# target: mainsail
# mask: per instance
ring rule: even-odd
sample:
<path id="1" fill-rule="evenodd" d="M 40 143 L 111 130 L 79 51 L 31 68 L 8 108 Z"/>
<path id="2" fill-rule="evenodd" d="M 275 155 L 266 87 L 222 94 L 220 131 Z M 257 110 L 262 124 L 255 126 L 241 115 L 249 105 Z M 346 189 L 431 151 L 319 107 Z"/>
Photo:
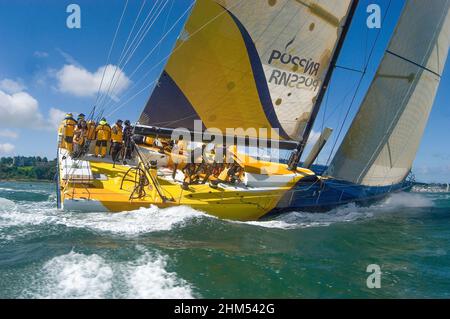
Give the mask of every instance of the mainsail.
<path id="1" fill-rule="evenodd" d="M 328 170 L 329 175 L 338 179 L 369 186 L 386 186 L 400 183 L 406 178 L 411 169 L 435 98 L 447 57 L 450 39 L 450 23 L 449 10 L 450 0 L 408 0 L 404 8 L 402 15 L 380 66 L 362 105 Z"/>
<path id="2" fill-rule="evenodd" d="M 194 120 L 201 120 L 205 128 L 217 128 L 224 132 L 229 128 L 242 128 L 246 136 L 258 138 L 258 129 L 278 129 L 279 135 L 270 137 L 298 141 L 309 119 L 323 80 L 330 66 L 330 61 L 347 17 L 352 0 L 197 0 L 192 12 L 163 73 L 139 120 L 139 124 L 169 128 L 186 128 L 194 131 Z M 249 128 L 257 128 L 254 132 Z"/>

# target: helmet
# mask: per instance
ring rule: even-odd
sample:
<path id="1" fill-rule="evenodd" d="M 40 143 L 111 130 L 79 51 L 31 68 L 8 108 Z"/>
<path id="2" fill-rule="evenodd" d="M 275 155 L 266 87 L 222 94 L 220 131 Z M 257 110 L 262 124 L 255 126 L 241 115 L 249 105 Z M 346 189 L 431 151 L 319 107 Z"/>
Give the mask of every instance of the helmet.
<path id="1" fill-rule="evenodd" d="M 131 125 L 129 120 L 127 120 L 123 123 L 127 126 Z"/>
<path id="2" fill-rule="evenodd" d="M 124 122 L 120 119 L 119 119 L 115 122 L 118 123 L 122 123 Z"/>
<path id="3" fill-rule="evenodd" d="M 65 118 L 69 118 L 73 117 L 73 114 L 71 113 L 67 113 L 65 116 Z"/>
<path id="4" fill-rule="evenodd" d="M 81 113 L 78 115 L 79 120 L 80 119 L 84 119 L 85 118 L 85 114 Z"/>
<path id="5" fill-rule="evenodd" d="M 104 125 L 108 124 L 107 123 L 106 119 L 104 118 L 102 118 L 99 123 L 99 124 Z"/>

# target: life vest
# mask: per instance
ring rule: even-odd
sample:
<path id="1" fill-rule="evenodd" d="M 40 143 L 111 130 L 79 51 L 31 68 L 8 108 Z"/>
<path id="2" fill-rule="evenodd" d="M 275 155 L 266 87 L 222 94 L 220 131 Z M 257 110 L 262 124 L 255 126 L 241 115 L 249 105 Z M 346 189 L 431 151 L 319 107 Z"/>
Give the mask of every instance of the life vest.
<path id="1" fill-rule="evenodd" d="M 123 141 L 123 132 L 122 127 L 116 124 L 112 127 L 111 132 L 111 138 L 112 142 L 117 143 L 122 143 Z"/>
<path id="2" fill-rule="evenodd" d="M 228 174 L 229 170 L 230 169 L 226 168 L 219 174 L 218 179 L 222 181 L 227 181 L 228 179 Z"/>
<path id="3" fill-rule="evenodd" d="M 91 120 L 87 122 L 87 126 L 86 137 L 88 140 L 94 140 L 95 138 L 96 131 L 95 122 Z"/>
<path id="4" fill-rule="evenodd" d="M 143 142 L 144 144 L 149 146 L 153 146 L 154 140 L 155 139 L 149 136 L 145 136 L 143 140 Z"/>
<path id="5" fill-rule="evenodd" d="M 61 127 L 62 125 L 62 135 L 65 137 L 73 137 L 74 133 L 75 127 L 77 124 L 77 122 L 72 118 L 67 118 L 62 122 Z"/>
<path id="6" fill-rule="evenodd" d="M 84 143 L 85 137 L 87 131 L 85 129 L 81 129 L 77 128 L 74 133 L 74 140 L 73 138 L 74 143 L 81 145 L 85 144 Z"/>
<path id="7" fill-rule="evenodd" d="M 96 128 L 95 133 L 96 131 L 96 139 L 99 141 L 107 141 L 110 139 L 111 133 L 111 127 L 107 124 L 99 124 Z"/>
<path id="8" fill-rule="evenodd" d="M 185 152 L 187 148 L 186 146 L 186 142 L 183 140 L 179 140 L 177 143 L 178 151 L 180 155 L 185 153 L 183 152 Z"/>

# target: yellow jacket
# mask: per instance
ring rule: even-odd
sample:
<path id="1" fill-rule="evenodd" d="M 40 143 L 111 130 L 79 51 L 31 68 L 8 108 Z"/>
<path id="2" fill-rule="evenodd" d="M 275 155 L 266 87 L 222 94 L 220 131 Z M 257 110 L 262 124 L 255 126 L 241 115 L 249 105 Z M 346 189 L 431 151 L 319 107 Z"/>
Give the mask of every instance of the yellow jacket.
<path id="1" fill-rule="evenodd" d="M 96 129 L 95 122 L 91 120 L 87 122 L 87 127 L 86 138 L 89 140 L 94 140 L 95 138 L 96 133 Z"/>
<path id="2" fill-rule="evenodd" d="M 72 118 L 68 118 L 62 121 L 60 128 L 61 126 L 62 128 L 62 135 L 65 137 L 73 137 L 74 133 L 75 127 L 77 124 L 77 122 Z"/>
<path id="3" fill-rule="evenodd" d="M 107 124 L 99 124 L 96 128 L 95 133 L 96 131 L 96 139 L 99 141 L 107 141 L 110 139 L 111 135 L 111 127 Z"/>
<path id="4" fill-rule="evenodd" d="M 111 138 L 112 142 L 118 143 L 122 143 L 123 141 L 123 128 L 120 126 L 116 124 L 112 127 L 111 132 Z"/>

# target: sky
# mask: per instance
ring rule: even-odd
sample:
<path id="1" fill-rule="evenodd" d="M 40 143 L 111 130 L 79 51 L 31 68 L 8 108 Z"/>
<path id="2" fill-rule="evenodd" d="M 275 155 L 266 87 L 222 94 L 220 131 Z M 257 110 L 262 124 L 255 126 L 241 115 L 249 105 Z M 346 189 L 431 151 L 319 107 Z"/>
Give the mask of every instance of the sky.
<path id="1" fill-rule="evenodd" d="M 57 126 L 66 112 L 89 114 L 95 102 L 106 109 L 105 114 L 112 123 L 118 118 L 137 120 L 159 76 L 188 15 L 192 0 L 129 0 L 125 11 L 126 0 L 14 0 L 0 0 L 0 111 L 2 122 L 0 129 L 0 156 L 27 155 L 36 155 L 54 158 L 56 151 Z M 319 163 L 327 164 L 334 144 L 338 146 L 358 109 L 380 62 L 402 9 L 405 0 L 362 0 L 359 6 L 338 62 L 339 66 L 362 70 L 367 63 L 367 71 L 353 105 L 351 101 L 361 74 L 337 68 L 334 72 L 332 81 L 314 129 L 315 135 L 325 126 L 335 128 L 333 136 L 319 157 Z M 450 182 L 450 142 L 448 138 L 450 123 L 450 63 L 448 63 L 442 78 L 440 88 L 413 169 L 418 180 L 429 182 Z M 125 44 L 133 42 L 133 35 L 128 38 L 133 26 L 135 35 L 147 16 L 155 18 L 150 30 L 142 39 L 136 38 L 137 48 L 124 53 L 131 58 L 120 59 Z M 381 29 L 367 29 L 366 22 L 368 15 L 366 8 L 371 4 L 377 4 L 381 6 L 383 23 Z M 71 3 L 80 6 L 81 28 L 68 29 L 66 22 L 69 15 L 66 10 Z M 111 86 L 103 84 L 99 94 L 100 83 L 109 83 L 115 71 L 117 84 Z M 349 118 L 344 122 L 344 116 L 351 105 Z M 373 45 L 374 49 L 372 57 L 367 59 Z M 341 125 L 343 130 L 338 134 Z"/>

